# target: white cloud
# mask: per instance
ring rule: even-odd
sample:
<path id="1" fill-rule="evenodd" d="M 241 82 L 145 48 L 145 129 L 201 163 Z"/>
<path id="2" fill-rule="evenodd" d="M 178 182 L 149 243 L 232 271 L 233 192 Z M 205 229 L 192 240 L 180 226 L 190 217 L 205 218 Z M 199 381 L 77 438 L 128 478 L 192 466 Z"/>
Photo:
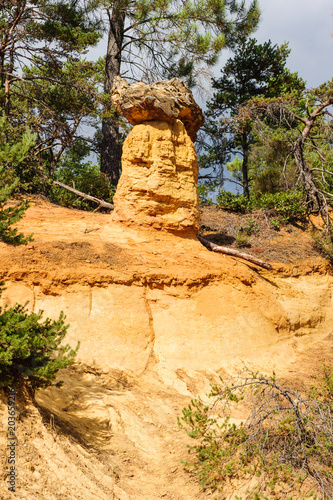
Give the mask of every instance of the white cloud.
<path id="1" fill-rule="evenodd" d="M 254 35 L 260 43 L 269 39 L 278 44 L 288 41 L 291 51 L 287 65 L 293 71 L 298 71 L 299 75 L 305 79 L 308 87 L 313 87 L 333 78 L 333 6 L 331 0 L 262 0 L 261 5 L 262 15 L 259 29 Z"/>

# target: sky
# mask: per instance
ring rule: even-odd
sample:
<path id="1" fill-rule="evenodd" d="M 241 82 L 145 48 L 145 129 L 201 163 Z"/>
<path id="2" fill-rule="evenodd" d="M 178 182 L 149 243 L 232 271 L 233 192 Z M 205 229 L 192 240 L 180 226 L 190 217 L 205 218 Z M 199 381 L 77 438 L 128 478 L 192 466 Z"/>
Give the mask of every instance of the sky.
<path id="1" fill-rule="evenodd" d="M 259 0 L 262 15 L 258 30 L 252 35 L 261 43 L 270 39 L 274 44 L 280 44 L 288 40 L 291 51 L 287 61 L 287 66 L 292 72 L 296 71 L 307 82 L 307 88 L 313 88 L 333 78 L 333 0 Z"/>

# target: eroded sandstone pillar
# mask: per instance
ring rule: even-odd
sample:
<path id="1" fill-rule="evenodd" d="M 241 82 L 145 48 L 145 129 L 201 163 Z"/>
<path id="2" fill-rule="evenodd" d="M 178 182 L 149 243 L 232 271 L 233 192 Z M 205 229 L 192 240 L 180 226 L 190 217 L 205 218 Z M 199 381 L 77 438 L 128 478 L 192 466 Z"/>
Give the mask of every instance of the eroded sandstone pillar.
<path id="1" fill-rule="evenodd" d="M 197 131 L 203 123 L 203 116 L 200 108 L 195 102 L 191 92 L 182 81 L 178 79 L 147 85 L 141 83 L 130 85 L 120 77 L 114 90 L 113 101 L 118 112 L 129 120 L 134 126 L 123 145 L 122 164 L 122 173 L 114 200 L 114 219 L 128 225 L 141 226 L 180 232 L 196 232 L 199 227 L 199 203 L 197 191 L 198 167 L 194 145 L 191 139 L 195 140 Z"/>
<path id="2" fill-rule="evenodd" d="M 176 231 L 197 231 L 199 227 L 199 206 L 197 190 L 198 170 L 197 160 L 193 142 L 188 135 L 184 126 L 180 120 L 174 120 L 170 123 L 163 121 L 147 121 L 134 127 L 126 139 L 123 147 L 122 164 L 122 173 L 114 199 L 115 213 L 115 219 L 124 223 Z"/>

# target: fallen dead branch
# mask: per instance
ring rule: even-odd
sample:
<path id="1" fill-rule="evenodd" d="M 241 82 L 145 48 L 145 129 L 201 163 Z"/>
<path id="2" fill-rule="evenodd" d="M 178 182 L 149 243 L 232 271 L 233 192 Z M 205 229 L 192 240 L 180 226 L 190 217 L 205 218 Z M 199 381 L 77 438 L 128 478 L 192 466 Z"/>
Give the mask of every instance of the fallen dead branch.
<path id="1" fill-rule="evenodd" d="M 66 185 L 58 181 L 53 181 L 53 184 L 57 185 L 62 188 L 67 190 L 86 200 L 91 201 L 95 203 L 98 203 L 98 207 L 94 210 L 96 211 L 100 209 L 101 208 L 107 208 L 111 210 L 115 209 L 114 208 L 114 205 L 106 202 L 105 201 L 92 196 L 86 194 L 72 187 Z"/>
<path id="2" fill-rule="evenodd" d="M 250 255 L 240 252 L 237 250 L 217 245 L 211 242 L 199 235 L 197 235 L 198 240 L 209 250 L 215 252 L 233 256 L 241 259 L 246 260 L 256 265 L 269 270 L 273 269 L 270 263 L 268 263 Z"/>

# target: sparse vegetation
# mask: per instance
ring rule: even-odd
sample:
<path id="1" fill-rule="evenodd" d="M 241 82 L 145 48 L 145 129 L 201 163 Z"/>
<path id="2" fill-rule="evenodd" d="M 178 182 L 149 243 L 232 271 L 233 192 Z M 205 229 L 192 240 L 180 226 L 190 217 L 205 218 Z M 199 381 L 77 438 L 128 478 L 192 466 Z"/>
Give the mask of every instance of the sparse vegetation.
<path id="1" fill-rule="evenodd" d="M 255 482 L 241 498 L 245 500 L 272 498 L 278 492 L 281 498 L 316 498 L 331 499 L 333 495 L 333 463 L 332 372 L 328 367 L 324 367 L 324 371 L 316 386 L 316 392 L 312 392 L 312 397 L 295 392 L 278 382 L 274 374 L 271 378 L 251 371 L 227 381 L 222 381 L 220 386 L 213 386 L 209 396 L 213 402 L 205 402 L 200 397 L 192 400 L 190 405 L 184 409 L 179 424 L 196 443 L 189 446 L 189 450 L 192 460 L 183 462 L 187 470 L 194 472 L 198 477 L 203 488 L 221 492 L 226 487 L 232 485 L 232 480 L 257 478 Z M 247 417 L 244 421 L 239 423 L 233 422 L 232 415 L 240 403 Z"/>
<path id="2" fill-rule="evenodd" d="M 318 230 L 313 232 L 313 236 L 315 244 L 316 247 L 329 262 L 333 264 L 333 231 L 331 227 L 326 233 L 318 231 Z"/>

